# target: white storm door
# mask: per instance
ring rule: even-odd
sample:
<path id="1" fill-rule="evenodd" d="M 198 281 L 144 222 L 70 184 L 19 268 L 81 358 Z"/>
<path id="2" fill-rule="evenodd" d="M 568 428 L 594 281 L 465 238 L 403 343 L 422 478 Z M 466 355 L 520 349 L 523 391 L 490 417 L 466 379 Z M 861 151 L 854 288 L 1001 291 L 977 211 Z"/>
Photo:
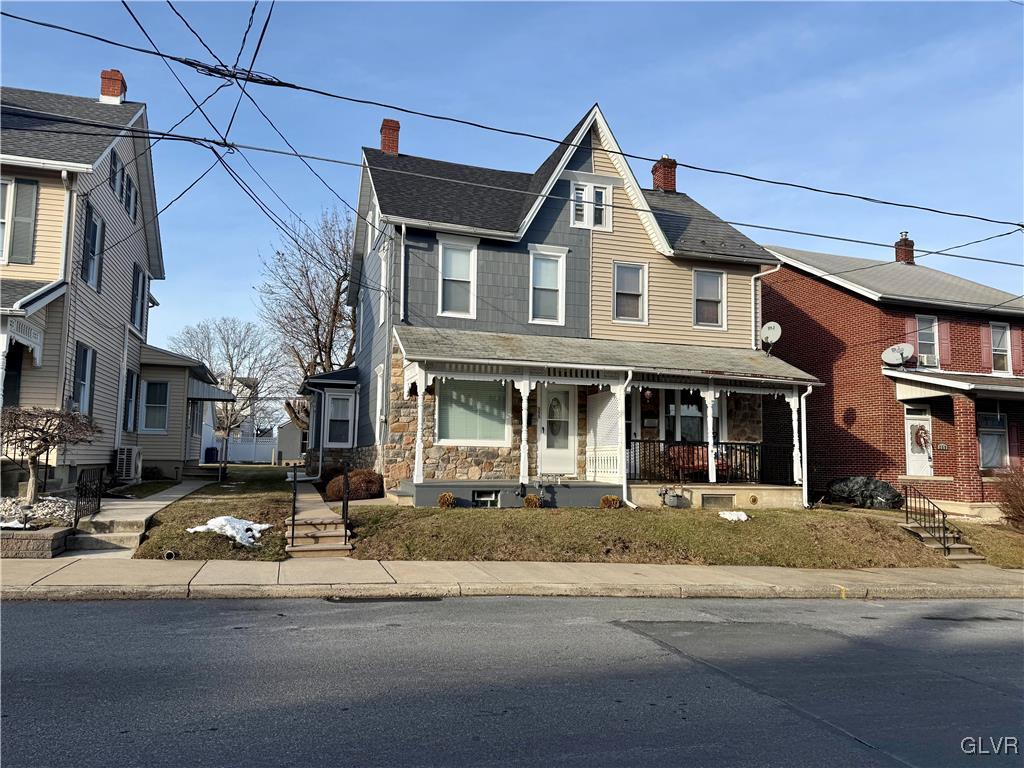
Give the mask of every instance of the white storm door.
<path id="1" fill-rule="evenodd" d="M 564 385 L 544 385 L 542 392 L 540 412 L 539 456 L 539 473 L 544 474 L 573 474 L 577 472 L 576 462 L 577 440 L 577 412 L 575 387 Z"/>
<path id="2" fill-rule="evenodd" d="M 930 408 L 926 406 L 905 406 L 905 437 L 907 464 L 906 474 L 912 476 L 933 476 L 932 457 L 932 446 L 931 442 L 932 426 Z"/>

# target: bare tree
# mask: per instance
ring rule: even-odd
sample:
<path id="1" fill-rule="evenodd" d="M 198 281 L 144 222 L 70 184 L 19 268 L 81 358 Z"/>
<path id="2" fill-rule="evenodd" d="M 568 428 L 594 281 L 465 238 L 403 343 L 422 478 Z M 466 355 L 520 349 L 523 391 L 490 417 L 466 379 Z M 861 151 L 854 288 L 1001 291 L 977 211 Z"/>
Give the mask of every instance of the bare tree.
<path id="1" fill-rule="evenodd" d="M 53 409 L 9 407 L 0 410 L 0 433 L 2 433 L 5 453 L 27 459 L 29 473 L 26 505 L 35 505 L 38 495 L 37 463 L 40 457 L 52 450 L 88 441 L 102 431 L 89 416 L 76 412 Z"/>
<path id="2" fill-rule="evenodd" d="M 353 364 L 355 313 L 345 304 L 345 296 L 351 276 L 354 231 L 351 219 L 341 215 L 336 208 L 323 211 L 312 230 L 295 228 L 301 235 L 295 240 L 283 240 L 272 256 L 262 258 L 262 282 L 259 286 L 261 318 L 272 330 L 295 367 L 294 372 L 298 379 Z"/>
<path id="3" fill-rule="evenodd" d="M 233 317 L 222 317 L 202 321 L 194 325 L 187 326 L 170 339 L 170 347 L 179 353 L 201 360 L 218 379 L 220 386 L 235 395 L 235 402 L 216 402 L 216 432 L 223 440 L 222 462 L 227 462 L 227 442 L 232 430 L 239 428 L 249 419 L 255 430 L 273 420 L 286 390 L 281 381 L 283 362 L 280 350 L 267 330 L 258 324 Z"/>

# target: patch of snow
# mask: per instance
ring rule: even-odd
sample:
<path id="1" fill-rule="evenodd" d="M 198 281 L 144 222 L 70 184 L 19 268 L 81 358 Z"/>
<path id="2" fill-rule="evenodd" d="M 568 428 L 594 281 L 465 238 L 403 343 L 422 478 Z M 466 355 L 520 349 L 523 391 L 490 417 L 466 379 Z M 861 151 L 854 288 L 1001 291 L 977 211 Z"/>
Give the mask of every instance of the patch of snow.
<path id="1" fill-rule="evenodd" d="M 74 520 L 74 502 L 58 497 L 41 497 L 33 507 L 23 508 L 25 499 L 14 497 L 1 497 L 0 502 L 0 520 L 19 520 L 26 516 L 28 520 L 40 518 L 50 518 L 59 520 L 70 525 Z"/>
<path id="2" fill-rule="evenodd" d="M 732 522 L 742 522 L 747 521 L 750 519 L 743 511 L 719 511 L 719 517 Z"/>
<path id="3" fill-rule="evenodd" d="M 262 532 L 272 526 L 268 524 L 262 524 L 229 516 L 221 516 L 210 519 L 206 524 L 187 529 L 189 533 L 204 532 L 215 532 L 226 536 L 245 546 L 252 546 L 256 544 Z"/>
<path id="4" fill-rule="evenodd" d="M 15 520 L 7 521 L 0 522 L 0 528 L 7 529 L 26 529 L 30 527 L 28 523 L 23 523 L 19 521 Z"/>

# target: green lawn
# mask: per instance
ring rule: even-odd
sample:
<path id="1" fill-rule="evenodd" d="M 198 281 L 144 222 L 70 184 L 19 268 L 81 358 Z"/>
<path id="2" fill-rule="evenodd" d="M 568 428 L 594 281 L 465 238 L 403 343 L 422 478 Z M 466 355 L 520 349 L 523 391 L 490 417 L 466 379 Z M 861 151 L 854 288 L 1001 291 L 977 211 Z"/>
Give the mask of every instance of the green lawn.
<path id="1" fill-rule="evenodd" d="M 710 510 L 487 509 L 453 509 L 352 506 L 350 512 L 355 534 L 355 557 L 363 559 L 446 560 L 513 560 L 752 565 L 837 568 L 870 567 L 947 566 L 945 559 L 897 528 L 896 520 L 831 511 L 809 510 L 757 510 L 746 523 L 729 523 Z"/>
<path id="2" fill-rule="evenodd" d="M 146 539 L 133 556 L 140 559 L 159 559 L 168 550 L 176 551 L 181 559 L 267 560 L 272 561 L 286 559 L 284 525 L 291 512 L 291 489 L 283 469 L 277 467 L 234 465 L 230 467 L 229 479 L 223 484 L 208 485 L 170 505 L 156 515 Z M 257 547 L 247 548 L 218 533 L 188 533 L 185 529 L 206 523 L 211 517 L 229 515 L 262 523 L 271 523 L 274 527 L 264 532 Z"/>
<path id="3" fill-rule="evenodd" d="M 989 564 L 1005 568 L 1024 568 L 1024 533 L 1016 530 L 1007 525 L 988 525 L 977 523 L 965 523 L 958 520 L 954 524 L 963 531 L 965 540 L 975 551 L 984 556 Z"/>

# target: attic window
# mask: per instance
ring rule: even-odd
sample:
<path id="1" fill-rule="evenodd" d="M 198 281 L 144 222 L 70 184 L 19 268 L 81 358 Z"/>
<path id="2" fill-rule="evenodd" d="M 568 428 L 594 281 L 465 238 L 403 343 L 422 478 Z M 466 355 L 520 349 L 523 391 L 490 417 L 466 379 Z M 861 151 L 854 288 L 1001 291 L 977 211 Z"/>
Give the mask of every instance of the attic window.
<path id="1" fill-rule="evenodd" d="M 606 186 L 580 182 L 573 182 L 571 189 L 570 222 L 572 227 L 608 231 L 612 229 L 612 213 L 609 204 L 611 189 Z"/>

